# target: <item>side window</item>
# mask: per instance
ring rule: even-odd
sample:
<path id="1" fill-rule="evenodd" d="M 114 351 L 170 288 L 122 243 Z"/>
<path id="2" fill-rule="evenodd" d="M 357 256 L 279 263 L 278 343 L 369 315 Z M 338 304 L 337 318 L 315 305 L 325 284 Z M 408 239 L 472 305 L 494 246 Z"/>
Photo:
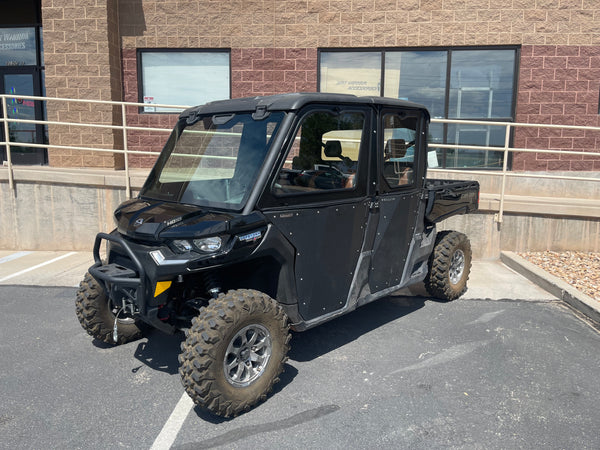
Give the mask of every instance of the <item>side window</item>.
<path id="1" fill-rule="evenodd" d="M 309 113 L 303 118 L 295 136 L 293 143 L 286 157 L 285 163 L 277 176 L 273 189 L 275 195 L 281 195 L 301 193 L 309 193 L 334 190 L 352 190 L 356 185 L 359 155 L 363 134 L 365 118 L 362 112 L 347 112 L 337 113 L 330 111 L 314 111 Z"/>
<path id="2" fill-rule="evenodd" d="M 384 144 L 383 167 L 383 176 L 388 184 L 392 188 L 401 186 L 410 185 L 414 182 L 415 144 L 417 133 L 417 118 L 398 114 L 386 114 L 383 116 L 384 126 Z"/>

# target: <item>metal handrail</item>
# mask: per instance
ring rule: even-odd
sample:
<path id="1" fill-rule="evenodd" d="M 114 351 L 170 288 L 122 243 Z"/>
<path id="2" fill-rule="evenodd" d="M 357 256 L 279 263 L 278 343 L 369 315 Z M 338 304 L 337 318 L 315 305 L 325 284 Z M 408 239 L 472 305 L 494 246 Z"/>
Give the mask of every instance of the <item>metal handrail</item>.
<path id="1" fill-rule="evenodd" d="M 495 219 L 499 224 L 503 222 L 504 207 L 507 177 L 538 178 L 542 179 L 575 180 L 600 182 L 600 178 L 580 177 L 571 177 L 559 175 L 551 175 L 521 174 L 508 171 L 508 162 L 509 152 L 550 154 L 553 153 L 564 155 L 600 156 L 600 151 L 590 152 L 563 150 L 550 150 L 509 147 L 511 130 L 515 128 L 541 128 L 560 129 L 600 131 L 600 127 L 571 125 L 541 124 L 521 123 L 490 121 L 455 119 L 443 119 L 435 118 L 431 119 L 431 123 L 461 124 L 504 127 L 505 133 L 504 146 L 500 147 L 484 146 L 476 146 L 456 144 L 431 144 L 432 147 L 455 149 L 469 149 L 489 151 L 503 151 L 503 162 L 502 171 L 498 172 L 490 171 L 477 171 L 469 170 L 469 174 L 482 174 L 502 177 L 499 211 L 495 216 Z M 447 169 L 442 170 L 447 173 L 464 173 L 464 171 Z"/>
<path id="2" fill-rule="evenodd" d="M 129 150 L 127 135 L 128 131 L 142 131 L 171 132 L 171 128 L 144 127 L 127 125 L 127 107 L 149 107 L 147 103 L 43 97 L 9 94 L 0 94 L 2 109 L 2 116 L 0 120 L 3 124 L 5 139 L 0 144 L 6 146 L 9 186 L 14 191 L 13 166 L 11 156 L 11 147 L 49 148 L 115 153 L 124 155 L 126 196 L 131 197 L 129 155 L 150 155 L 157 156 L 157 152 L 137 150 Z M 507 177 L 538 178 L 542 179 L 575 180 L 600 182 L 600 178 L 574 176 L 521 173 L 512 172 L 508 170 L 508 157 L 511 152 L 573 155 L 600 156 L 600 151 L 587 152 L 571 150 L 561 150 L 518 148 L 509 146 L 511 131 L 517 128 L 548 128 L 578 130 L 600 131 L 600 127 L 569 125 L 520 123 L 474 120 L 433 118 L 431 123 L 459 124 L 504 127 L 505 131 L 504 147 L 451 144 L 430 144 L 430 147 L 445 149 L 464 149 L 503 152 L 503 162 L 501 171 L 479 171 L 470 169 L 467 173 L 497 176 L 502 176 L 499 211 L 496 215 L 496 221 L 501 224 L 503 219 L 506 183 Z M 8 118 L 8 99 L 12 99 L 112 105 L 121 107 L 121 124 L 103 124 Z M 78 127 L 123 130 L 123 148 L 119 149 L 49 144 L 42 144 L 11 141 L 9 123 L 22 123 L 40 125 L 62 125 Z M 186 105 L 151 104 L 152 107 L 181 110 L 190 107 Z M 465 173 L 465 170 L 449 169 L 428 169 L 435 172 L 456 173 Z"/>
<path id="3" fill-rule="evenodd" d="M 17 147 L 66 149 L 84 151 L 93 151 L 124 154 L 125 184 L 127 198 L 131 198 L 131 192 L 129 162 L 128 154 L 139 154 L 156 155 L 157 152 L 128 150 L 127 135 L 127 130 L 146 131 L 171 132 L 171 129 L 148 127 L 127 126 L 126 106 L 147 107 L 147 103 L 76 99 L 72 99 L 52 97 L 45 97 L 9 94 L 0 94 L 2 102 L 2 116 L 0 120 L 4 125 L 5 140 L 0 143 L 6 146 L 9 186 L 14 191 L 14 177 L 10 150 L 11 146 Z M 8 117 L 7 98 L 15 99 L 41 101 L 50 101 L 93 104 L 103 104 L 121 107 L 122 124 L 118 125 L 98 124 L 40 120 L 16 119 Z M 123 130 L 123 149 L 115 149 L 95 148 L 76 146 L 69 146 L 48 144 L 10 142 L 9 123 L 26 123 L 44 125 L 62 125 L 93 128 Z M 190 107 L 186 105 L 152 104 L 153 107 L 182 110 Z"/>

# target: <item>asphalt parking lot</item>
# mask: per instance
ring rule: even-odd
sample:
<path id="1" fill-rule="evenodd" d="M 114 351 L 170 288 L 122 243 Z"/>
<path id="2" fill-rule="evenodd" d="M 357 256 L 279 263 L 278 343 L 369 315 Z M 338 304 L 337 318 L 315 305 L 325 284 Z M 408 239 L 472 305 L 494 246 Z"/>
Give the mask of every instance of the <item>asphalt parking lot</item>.
<path id="1" fill-rule="evenodd" d="M 275 393 L 255 409 L 230 421 L 211 416 L 191 406 L 179 381 L 177 357 L 182 337 L 151 332 L 145 339 L 115 348 L 92 340 L 79 325 L 74 313 L 74 286 L 30 286 L 10 284 L 26 274 L 5 280 L 0 288 L 0 305 L 5 313 L 0 317 L 2 362 L 0 372 L 0 448 L 175 448 L 448 448 L 600 448 L 600 385 L 598 381 L 600 333 L 546 293 L 540 292 L 497 263 L 489 267 L 499 274 L 492 280 L 475 266 L 471 293 L 463 299 L 445 304 L 420 296 L 390 296 L 325 325 L 293 336 L 290 359 Z M 512 295 L 516 285 L 524 295 Z M 498 283 L 511 285 L 495 290 Z"/>

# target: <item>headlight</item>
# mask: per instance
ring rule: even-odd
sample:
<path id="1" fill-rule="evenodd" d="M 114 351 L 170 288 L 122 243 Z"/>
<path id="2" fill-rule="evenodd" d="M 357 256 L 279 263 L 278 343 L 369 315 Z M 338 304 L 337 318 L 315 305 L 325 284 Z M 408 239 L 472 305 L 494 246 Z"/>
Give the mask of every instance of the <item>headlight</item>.
<path id="1" fill-rule="evenodd" d="M 192 250 L 193 248 L 190 242 L 186 240 L 175 240 L 171 242 L 177 249 L 178 250 L 182 252 L 188 252 Z"/>
<path id="2" fill-rule="evenodd" d="M 194 246 L 199 250 L 206 253 L 212 253 L 220 250 L 222 245 L 222 241 L 221 237 L 216 236 L 212 237 L 198 239 L 194 239 L 193 242 Z"/>

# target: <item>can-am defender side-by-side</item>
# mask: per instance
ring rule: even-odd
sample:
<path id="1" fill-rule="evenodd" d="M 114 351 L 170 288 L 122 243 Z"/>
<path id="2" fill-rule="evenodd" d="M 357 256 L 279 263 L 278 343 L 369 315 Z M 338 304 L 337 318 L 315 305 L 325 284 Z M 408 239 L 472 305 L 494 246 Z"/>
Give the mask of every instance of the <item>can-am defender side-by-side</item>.
<path id="1" fill-rule="evenodd" d="M 93 250 L 95 262 L 84 278 L 77 293 L 76 312 L 81 325 L 93 338 L 118 345 L 140 338 L 148 325 L 168 333 L 185 330 L 179 369 L 185 389 L 195 403 L 221 416 L 235 416 L 265 399 L 283 369 L 289 348 L 290 330 L 302 331 L 330 320 L 409 285 L 423 281 L 430 295 L 450 301 L 464 294 L 471 264 L 471 248 L 466 235 L 452 231 L 436 232 L 436 223 L 453 215 L 477 210 L 479 186 L 475 181 L 426 180 L 427 161 L 437 157 L 427 144 L 429 114 L 423 106 L 393 99 L 333 94 L 285 94 L 214 102 L 184 111 L 137 198 L 122 203 L 115 212 L 116 230 L 98 234 Z M 99 254 L 103 243 L 107 243 L 105 260 Z"/>

